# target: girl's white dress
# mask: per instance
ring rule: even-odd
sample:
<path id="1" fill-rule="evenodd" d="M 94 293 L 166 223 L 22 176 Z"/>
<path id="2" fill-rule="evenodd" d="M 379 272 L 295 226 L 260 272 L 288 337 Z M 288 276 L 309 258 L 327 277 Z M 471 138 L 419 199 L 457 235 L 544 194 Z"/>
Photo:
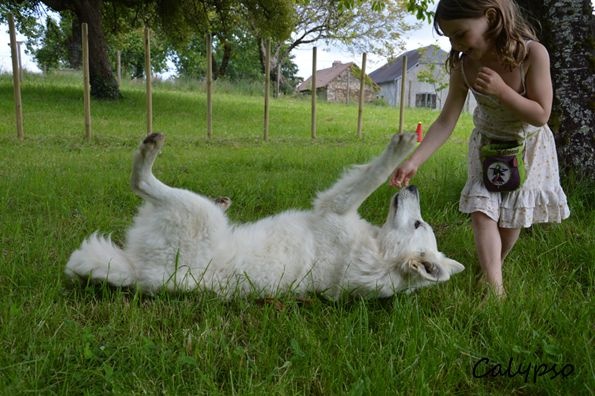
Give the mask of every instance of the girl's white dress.
<path id="1" fill-rule="evenodd" d="M 518 120 L 518 118 L 498 102 L 496 98 L 474 91 L 466 79 L 463 66 L 461 69 L 465 82 L 475 97 L 478 104 L 473 115 L 475 128 L 470 136 L 468 158 L 468 178 L 460 196 L 459 208 L 462 213 L 482 212 L 497 222 L 501 228 L 517 228 L 528 227 L 536 223 L 558 222 L 569 217 L 570 213 L 565 194 L 560 185 L 558 162 L 553 134 L 548 125 L 536 127 Z M 489 192 L 483 182 L 479 151 L 482 144 L 482 135 L 489 139 L 508 141 L 525 138 L 524 164 L 526 169 L 526 180 L 519 190 L 511 192 Z M 521 64 L 520 70 L 523 88 L 525 87 L 525 74 Z"/>

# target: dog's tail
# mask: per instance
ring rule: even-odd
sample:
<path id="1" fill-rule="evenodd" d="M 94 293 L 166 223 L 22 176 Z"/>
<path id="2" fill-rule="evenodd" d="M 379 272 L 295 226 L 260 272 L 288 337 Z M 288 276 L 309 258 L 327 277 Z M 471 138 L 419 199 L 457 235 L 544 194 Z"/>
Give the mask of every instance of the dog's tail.
<path id="1" fill-rule="evenodd" d="M 106 281 L 114 286 L 123 287 L 134 285 L 136 278 L 134 268 L 123 250 L 116 246 L 109 237 L 104 237 L 94 233 L 83 242 L 80 248 L 72 253 L 66 266 L 65 271 L 66 276 L 72 279 L 86 279 L 96 281 Z"/>

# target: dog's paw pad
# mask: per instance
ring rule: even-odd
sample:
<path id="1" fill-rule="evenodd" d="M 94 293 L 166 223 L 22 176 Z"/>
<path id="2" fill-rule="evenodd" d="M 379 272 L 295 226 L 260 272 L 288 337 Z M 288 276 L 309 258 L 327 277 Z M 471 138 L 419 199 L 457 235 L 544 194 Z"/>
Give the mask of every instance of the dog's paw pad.
<path id="1" fill-rule="evenodd" d="M 165 137 L 162 133 L 153 133 L 145 137 L 139 148 L 142 155 L 145 156 L 150 153 L 155 153 L 159 152 L 164 143 Z"/>
<path id="2" fill-rule="evenodd" d="M 144 139 L 143 143 L 146 144 L 154 144 L 164 139 L 164 135 L 160 133 L 151 133 Z"/>
<path id="3" fill-rule="evenodd" d="M 163 142 L 165 138 L 164 134 L 158 133 L 152 133 L 146 137 L 143 141 L 144 146 L 145 145 L 153 145 L 160 146 Z"/>
<path id="4" fill-rule="evenodd" d="M 219 197 L 214 200 L 215 204 L 220 207 L 223 211 L 225 211 L 230 207 L 232 202 L 230 198 L 225 196 L 223 197 Z"/>
<path id="5" fill-rule="evenodd" d="M 416 145 L 416 134 L 405 133 L 403 134 L 396 134 L 392 137 L 391 141 L 390 146 L 395 152 L 404 152 L 402 153 L 408 152 L 413 149 Z"/>

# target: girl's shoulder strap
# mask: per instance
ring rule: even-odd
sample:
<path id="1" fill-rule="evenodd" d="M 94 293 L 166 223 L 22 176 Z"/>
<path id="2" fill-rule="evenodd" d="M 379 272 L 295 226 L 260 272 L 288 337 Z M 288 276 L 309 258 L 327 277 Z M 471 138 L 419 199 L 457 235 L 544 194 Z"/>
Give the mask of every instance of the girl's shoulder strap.
<path id="1" fill-rule="evenodd" d="M 519 68 L 520 70 L 520 76 L 521 80 L 522 90 L 521 94 L 524 96 L 526 93 L 526 84 L 525 82 L 526 78 L 526 74 L 525 61 L 522 61 Z M 527 52 L 528 56 L 529 46 L 534 40 L 530 39 L 526 39 L 528 40 L 525 40 L 525 45 Z M 526 58 L 528 57 L 527 55 Z"/>

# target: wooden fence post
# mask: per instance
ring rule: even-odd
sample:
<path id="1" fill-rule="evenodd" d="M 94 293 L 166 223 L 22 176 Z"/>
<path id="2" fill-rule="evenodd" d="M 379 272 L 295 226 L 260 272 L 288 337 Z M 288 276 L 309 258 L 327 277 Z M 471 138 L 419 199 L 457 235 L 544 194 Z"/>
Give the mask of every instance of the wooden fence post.
<path id="1" fill-rule="evenodd" d="M 85 137 L 88 141 L 92 136 L 90 102 L 90 83 L 89 60 L 88 31 L 88 23 L 82 23 L 82 43 L 83 77 L 83 91 L 84 107 Z"/>
<path id="2" fill-rule="evenodd" d="M 317 92 L 316 81 L 317 75 L 316 71 L 317 63 L 317 47 L 313 47 L 312 67 L 311 88 L 311 138 L 316 139 L 317 132 L 316 129 L 316 106 Z"/>
<path id="3" fill-rule="evenodd" d="M 20 41 L 16 41 L 17 47 L 17 51 L 18 57 L 17 55 L 18 62 L 19 78 L 21 83 L 23 82 L 24 76 L 24 70 L 22 65 L 22 61 L 21 44 L 24 42 Z"/>
<path id="4" fill-rule="evenodd" d="M 264 141 L 268 141 L 269 125 L 269 107 L 270 85 L 270 63 L 271 43 L 271 39 L 269 38 L 266 43 L 265 64 L 265 76 L 264 99 L 264 125 L 263 132 L 264 136 Z"/>
<path id="5" fill-rule="evenodd" d="M 362 53 L 362 64 L 360 80 L 360 88 L 359 97 L 358 112 L 357 135 L 360 139 L 362 135 L 362 129 L 363 107 L 365 95 L 365 91 L 366 83 L 365 85 L 366 73 L 365 74 L 366 65 L 367 53 Z"/>
<path id="6" fill-rule="evenodd" d="M 405 91 L 405 87 L 407 72 L 407 57 L 403 55 L 403 60 L 401 82 L 400 108 L 399 117 L 399 133 L 403 133 L 404 115 L 404 105 Z"/>
<path id="7" fill-rule="evenodd" d="M 146 108 L 147 124 L 147 135 L 151 134 L 153 130 L 152 119 L 153 119 L 152 114 L 153 111 L 152 106 L 152 76 L 151 65 L 150 42 L 150 32 L 149 28 L 145 25 L 144 32 L 145 61 L 146 92 Z"/>
<path id="8" fill-rule="evenodd" d="M 21 83 L 19 65 L 19 61 L 17 52 L 16 33 L 13 14 L 8 14 L 8 18 L 10 35 L 10 41 L 12 62 L 13 82 L 13 87 L 15 104 L 16 126 L 18 140 L 22 141 L 24 140 L 23 117 L 21 91 Z"/>
<path id="9" fill-rule="evenodd" d="M 210 139 L 212 136 L 212 50 L 211 33 L 207 33 L 206 38 L 207 60 L 207 73 L 206 78 L 207 100 L 207 137 Z"/>

